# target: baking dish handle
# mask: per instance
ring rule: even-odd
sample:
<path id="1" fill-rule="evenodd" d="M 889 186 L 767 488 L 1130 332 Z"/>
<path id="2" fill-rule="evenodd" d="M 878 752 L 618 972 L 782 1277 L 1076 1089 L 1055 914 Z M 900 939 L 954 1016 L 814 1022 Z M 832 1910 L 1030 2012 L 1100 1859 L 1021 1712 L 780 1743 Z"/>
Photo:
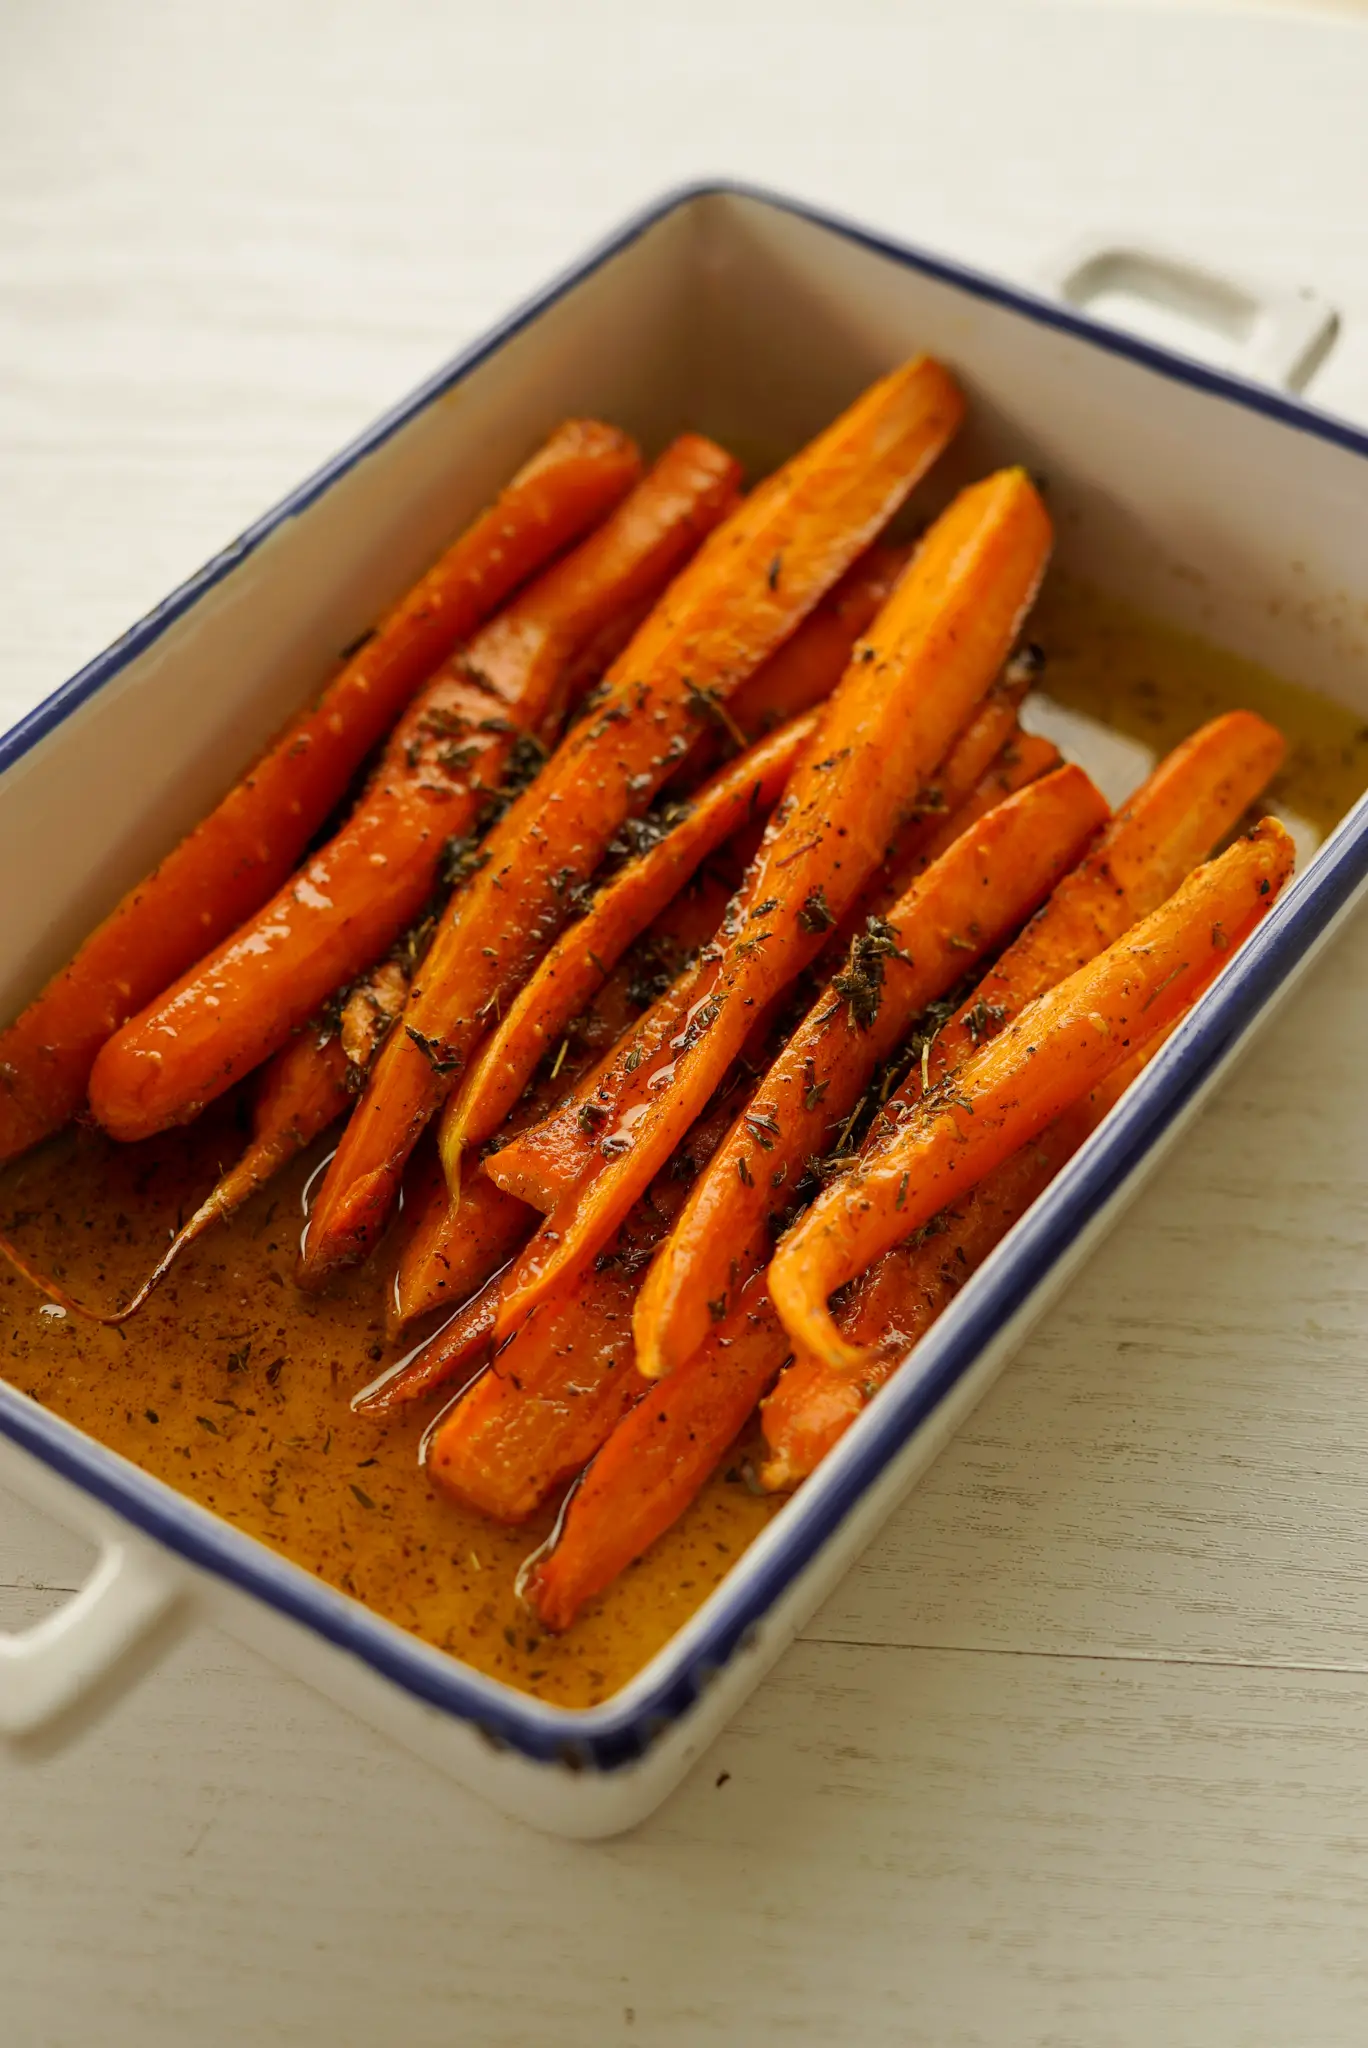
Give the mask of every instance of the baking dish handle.
<path id="1" fill-rule="evenodd" d="M 154 1547 L 127 1531 L 98 1532 L 99 1556 L 92 1575 L 67 1604 L 20 1634 L 0 1634 L 0 1735 L 13 1736 L 32 1734 L 63 1714 L 103 1679 L 173 1604 L 180 1589 L 172 1564 Z"/>
<path id="2" fill-rule="evenodd" d="M 1067 247 L 1036 268 L 1035 282 L 1049 295 L 1110 324 L 1144 331 L 1146 311 L 1176 317 L 1220 341 L 1222 360 L 1253 379 L 1292 390 L 1302 389 L 1323 361 L 1339 330 L 1337 310 L 1310 288 L 1286 289 L 1222 272 L 1125 237 L 1092 235 Z M 1114 309 L 1118 302 L 1135 304 L 1140 317 L 1134 324 Z"/>

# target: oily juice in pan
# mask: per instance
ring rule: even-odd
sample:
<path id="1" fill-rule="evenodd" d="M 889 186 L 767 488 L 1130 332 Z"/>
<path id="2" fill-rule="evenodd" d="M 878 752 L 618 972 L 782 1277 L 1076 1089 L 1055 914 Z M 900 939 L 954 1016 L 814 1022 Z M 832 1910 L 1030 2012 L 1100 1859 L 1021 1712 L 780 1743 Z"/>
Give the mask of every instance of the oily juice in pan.
<path id="1" fill-rule="evenodd" d="M 220 1231 L 196 1245 L 139 1317 L 122 1330 L 94 1327 L 52 1308 L 19 1275 L 0 1267 L 0 1372 L 14 1386 L 169 1484 L 415 1634 L 487 1674 L 560 1705 L 583 1707 L 607 1698 L 647 1662 L 700 1604 L 783 1501 L 754 1490 L 750 1443 L 743 1437 L 682 1519 L 560 1638 L 540 1631 L 514 1593 L 517 1567 L 551 1527 L 555 1507 L 516 1529 L 501 1526 L 434 1493 L 417 1472 L 420 1438 L 439 1402 L 383 1420 L 353 1415 L 348 1398 L 404 1352 L 385 1338 L 386 1261 L 377 1259 L 321 1296 L 302 1295 L 291 1283 L 306 1183 L 332 1143 L 325 1138 Z M 1031 621 L 1048 666 L 1022 717 L 1090 770 L 1113 803 L 1129 792 L 1163 752 L 1205 719 L 1237 705 L 1258 709 L 1287 735 L 1290 752 L 1267 805 L 1291 827 L 1303 860 L 1368 786 L 1368 735 L 1349 711 L 1136 614 L 1056 572 Z M 131 1293 L 164 1243 L 244 1143 L 245 1104 L 231 1096 L 188 1129 L 120 1147 L 90 1129 L 72 1128 L 0 1173 L 0 1228 L 78 1298 L 114 1305 Z"/>

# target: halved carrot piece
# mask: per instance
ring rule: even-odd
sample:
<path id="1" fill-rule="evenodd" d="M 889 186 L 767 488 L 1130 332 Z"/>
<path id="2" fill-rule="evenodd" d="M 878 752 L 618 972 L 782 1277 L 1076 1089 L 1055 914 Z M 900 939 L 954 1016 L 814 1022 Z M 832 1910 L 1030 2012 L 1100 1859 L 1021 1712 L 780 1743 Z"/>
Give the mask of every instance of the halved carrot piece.
<path id="1" fill-rule="evenodd" d="M 910 555 L 910 548 L 879 542 L 868 548 L 786 640 L 715 714 L 708 730 L 700 734 L 667 782 L 666 790 L 693 790 L 737 742 L 737 736 L 752 745 L 774 729 L 825 701 L 833 693 L 850 659 L 853 648 L 891 592 Z"/>
<path id="2" fill-rule="evenodd" d="M 770 1293 L 796 1349 L 858 1371 L 865 1355 L 839 1335 L 827 1303 L 832 1293 L 1000 1164 L 1192 1003 L 1263 917 L 1293 868 L 1292 839 L 1277 821 L 1267 818 L 1219 858 L 1194 872 L 1170 899 L 1085 966 L 1027 1006 L 1000 1034 L 962 1062 L 881 1146 L 843 1179 L 827 1187 L 777 1251 L 768 1269 Z"/>
<path id="3" fill-rule="evenodd" d="M 906 805 L 1000 671 L 1044 572 L 1051 539 L 1048 514 L 1025 472 L 1010 469 L 962 492 L 931 529 L 848 670 L 803 757 L 721 933 L 720 958 L 709 966 L 678 1032 L 639 1066 L 599 1147 L 603 1162 L 552 1213 L 509 1275 L 498 1322 L 501 1337 L 514 1331 L 536 1303 L 590 1263 L 701 1110 L 739 1049 L 755 1011 L 774 1000 L 810 960 L 878 864 Z"/>
<path id="4" fill-rule="evenodd" d="M 723 1456 L 790 1351 L 789 1343 L 757 1274 L 724 1324 L 678 1369 L 637 1402 L 600 1449 L 571 1499 L 555 1540 L 524 1567 L 519 1586 L 543 1625 L 557 1633 L 569 1627 L 587 1601 L 601 1592 L 679 1518 Z"/>
<path id="5" fill-rule="evenodd" d="M 1282 733 L 1256 714 L 1238 709 L 1209 722 L 1171 751 L 1115 814 L 1086 858 L 1062 881 L 1040 914 L 1004 953 L 933 1043 L 927 1078 L 939 1080 L 1029 1002 L 1095 956 L 1137 920 L 1160 907 L 1187 874 L 1220 843 L 1275 774 L 1287 751 Z M 914 1097 L 921 1083 L 914 1075 L 903 1094 Z"/>
<path id="6" fill-rule="evenodd" d="M 191 1118 L 284 1041 L 336 989 L 384 951 L 428 902 L 448 839 L 467 834 L 513 758 L 518 738 L 554 732 L 566 707 L 567 670 L 584 646 L 622 610 L 659 591 L 733 501 L 737 466 L 716 445 L 689 434 L 677 440 L 604 524 L 490 621 L 424 690 L 399 723 L 364 797 L 344 826 L 260 912 L 117 1033 L 101 1050 L 90 1079 L 90 1101 L 98 1121 L 120 1140 L 138 1139 Z"/>
<path id="7" fill-rule="evenodd" d="M 96 1053 L 111 1034 L 272 895 L 345 790 L 352 776 L 426 677 L 511 591 L 610 511 L 636 480 L 641 458 L 630 439 L 612 427 L 581 419 L 563 424 L 348 661 L 314 707 L 298 716 L 202 822 L 120 903 L 0 1039 L 0 1160 L 17 1154 L 64 1124 L 80 1107 Z"/>
<path id="8" fill-rule="evenodd" d="M 711 539 L 615 664 L 606 701 L 575 729 L 532 788 L 516 803 L 489 838 L 487 865 L 457 897 L 412 996 L 404 1031 L 393 1035 L 323 1184 L 305 1242 L 300 1274 L 311 1284 L 366 1255 L 389 1218 L 407 1157 L 471 1052 L 565 920 L 574 888 L 589 878 L 623 819 L 644 809 L 713 712 L 794 629 L 895 512 L 958 426 L 964 403 L 944 369 L 924 357 L 890 374 L 748 499 Z"/>
<path id="9" fill-rule="evenodd" d="M 1157 1035 L 1104 1083 L 1069 1109 L 921 1231 L 884 1253 L 850 1288 L 836 1318 L 842 1335 L 865 1354 L 861 1371 L 852 1374 L 810 1354 L 795 1360 L 781 1376 L 760 1410 L 769 1456 L 757 1475 L 766 1490 L 790 1489 L 811 1473 L 969 1279 L 1097 1127 L 1171 1032 Z"/>
<path id="10" fill-rule="evenodd" d="M 661 839 L 628 864 L 600 890 L 582 917 L 569 926 L 546 954 L 480 1052 L 463 1085 L 449 1098 L 441 1129 L 441 1150 L 449 1184 L 458 1188 L 460 1153 L 492 1136 L 517 1101 L 542 1059 L 559 1041 L 567 1023 L 590 1002 L 630 944 L 644 931 L 715 848 L 772 808 L 816 722 L 811 711 L 789 722 L 733 760 L 678 809 Z"/>
<path id="11" fill-rule="evenodd" d="M 414 1215 L 399 1253 L 387 1315 L 389 1330 L 396 1335 L 421 1315 L 462 1304 L 507 1262 L 529 1236 L 537 1221 L 535 1210 L 498 1187 L 483 1171 L 467 1171 L 457 1205 L 453 1204 L 438 1160 L 428 1161 L 416 1187 L 405 1186 L 406 1215 Z"/>
<path id="12" fill-rule="evenodd" d="M 856 1109 L 878 1067 L 896 1051 L 912 1021 L 1029 916 L 1079 856 L 1109 813 L 1105 800 L 1081 768 L 1067 765 L 1005 800 L 961 835 L 869 932 L 856 940 L 846 974 L 826 986 L 787 1043 L 696 1185 L 641 1288 L 634 1319 L 639 1370 L 653 1380 L 679 1366 L 721 1318 L 752 1274 L 767 1264 L 773 1245 L 772 1222 L 786 1209 L 809 1158 L 829 1152 L 833 1135 Z"/>

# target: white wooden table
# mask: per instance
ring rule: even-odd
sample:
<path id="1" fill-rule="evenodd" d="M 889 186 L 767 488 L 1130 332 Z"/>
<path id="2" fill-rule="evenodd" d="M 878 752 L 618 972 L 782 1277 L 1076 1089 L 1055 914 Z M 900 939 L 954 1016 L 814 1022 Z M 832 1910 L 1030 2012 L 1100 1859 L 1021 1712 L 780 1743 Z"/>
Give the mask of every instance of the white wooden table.
<path id="1" fill-rule="evenodd" d="M 0 2040 L 5 2046 L 549 2043 L 1171 2044 L 1353 2044 L 1368 2036 L 1368 1167 L 1368 923 L 1358 922 L 692 1782 L 636 1837 L 593 1849 L 545 1842 L 493 1815 L 239 1648 L 204 1632 L 183 1641 L 75 1748 L 0 1754 Z M 251 0 L 232 8 L 9 0 L 0 9 L 0 438 L 4 475 L 0 713 L 15 716 L 471 332 L 654 188 L 712 167 L 783 183 L 990 265 L 1021 271 L 1084 225 L 1139 228 L 1196 256 L 1319 286 L 1346 314 L 1346 337 L 1315 388 L 1323 403 L 1368 419 L 1368 268 L 1361 221 L 1368 148 L 1368 28 L 1312 16 L 906 8 L 869 0 L 690 0 L 688 7 Z M 35 1617 L 80 1578 L 80 1546 L 0 1499 L 0 1628 Z"/>

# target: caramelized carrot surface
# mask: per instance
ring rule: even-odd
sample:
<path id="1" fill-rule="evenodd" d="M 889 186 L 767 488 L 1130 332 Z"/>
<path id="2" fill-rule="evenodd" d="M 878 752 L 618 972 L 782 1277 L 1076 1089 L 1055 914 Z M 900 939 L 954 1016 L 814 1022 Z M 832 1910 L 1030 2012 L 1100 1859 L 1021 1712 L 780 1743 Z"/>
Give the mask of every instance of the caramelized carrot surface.
<path id="1" fill-rule="evenodd" d="M 511 1334 L 539 1301 L 589 1263 L 673 1150 L 741 1047 L 755 1011 L 774 1000 L 808 962 L 878 864 L 909 802 L 1000 671 L 1043 574 L 1050 544 L 1049 517 L 1024 471 L 1004 472 L 962 493 L 934 525 L 853 660 L 802 759 L 720 936 L 719 956 L 694 994 L 680 1029 L 634 1073 L 613 1127 L 600 1139 L 598 1163 L 531 1241 L 505 1285 L 499 1335 Z"/>
<path id="2" fill-rule="evenodd" d="M 0 1160 L 16 1155 L 65 1123 L 80 1107 L 95 1055 L 111 1034 L 272 895 L 345 790 L 354 773 L 428 675 L 518 585 L 610 511 L 634 483 L 641 461 L 632 440 L 612 427 L 584 419 L 563 425 L 367 639 L 311 709 L 300 714 L 217 806 L 113 911 L 0 1040 Z"/>
<path id="3" fill-rule="evenodd" d="M 641 811 L 713 715 L 806 616 L 892 516 L 957 428 L 964 405 L 941 367 L 923 357 L 884 378 L 792 461 L 756 489 L 702 550 L 612 669 L 605 701 L 574 730 L 532 789 L 515 804 L 489 838 L 487 864 L 458 895 L 412 994 L 403 1032 L 393 1035 L 325 1180 L 309 1227 L 300 1271 L 311 1285 L 367 1255 L 392 1212 L 405 1162 L 457 1073 L 568 917 L 571 893 L 590 876 L 622 820 Z"/>
<path id="4" fill-rule="evenodd" d="M 768 1270 L 770 1292 L 795 1349 L 858 1370 L 864 1354 L 840 1336 L 828 1306 L 829 1295 L 1000 1164 L 1194 1002 L 1271 906 L 1293 868 L 1293 842 L 1278 821 L 1266 819 L 1216 860 L 1197 870 L 1166 903 L 1090 962 L 1026 1007 L 997 1037 L 966 1058 L 855 1171 L 825 1189 L 776 1252 Z"/>
<path id="5" fill-rule="evenodd" d="M 722 450 L 694 435 L 675 442 L 602 527 L 540 578 L 468 643 L 399 721 L 365 796 L 341 830 L 261 912 L 109 1041 L 94 1064 L 90 1103 L 103 1127 L 122 1140 L 141 1138 L 190 1118 L 280 1045 L 332 990 L 371 961 L 417 916 L 433 891 L 445 846 L 470 832 L 514 759 L 517 740 L 536 746 L 556 729 L 565 710 L 569 665 L 618 613 L 660 590 L 732 501 L 734 466 Z"/>

